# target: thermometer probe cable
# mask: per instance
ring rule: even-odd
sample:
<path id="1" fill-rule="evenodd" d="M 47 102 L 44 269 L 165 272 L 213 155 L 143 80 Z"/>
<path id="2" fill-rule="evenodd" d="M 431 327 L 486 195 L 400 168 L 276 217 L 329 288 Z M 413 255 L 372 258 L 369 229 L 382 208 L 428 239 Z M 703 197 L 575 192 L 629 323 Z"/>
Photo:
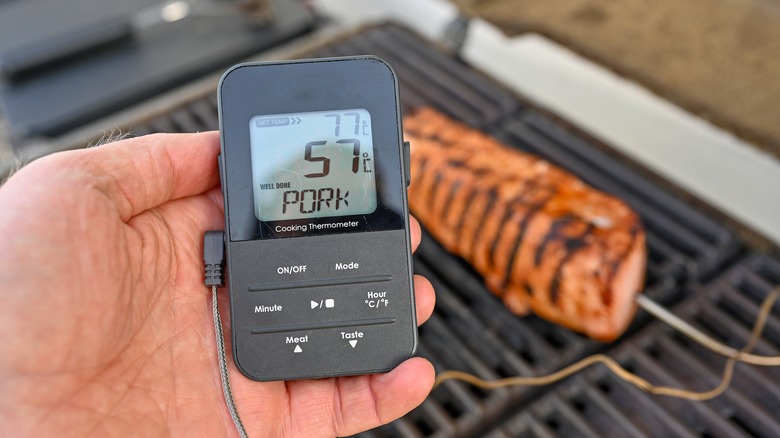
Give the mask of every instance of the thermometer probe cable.
<path id="1" fill-rule="evenodd" d="M 511 377 L 494 380 L 486 380 L 469 373 L 458 371 L 444 371 L 438 374 L 434 384 L 434 389 L 447 380 L 458 380 L 483 389 L 495 389 L 510 386 L 545 386 L 555 383 L 598 363 L 605 365 L 609 370 L 622 379 L 649 393 L 697 401 L 704 401 L 712 399 L 723 393 L 730 385 L 736 363 L 741 362 L 761 366 L 780 366 L 780 356 L 758 356 L 750 353 L 758 342 L 760 338 L 774 304 L 780 295 L 780 286 L 776 286 L 764 300 L 747 344 L 742 349 L 738 350 L 718 342 L 645 296 L 640 295 L 636 298 L 639 306 L 657 318 L 711 351 L 728 358 L 718 385 L 711 390 L 699 392 L 677 388 L 657 386 L 624 368 L 612 357 L 602 354 L 593 354 L 560 370 L 544 376 L 518 377 Z"/>
<path id="2" fill-rule="evenodd" d="M 205 285 L 211 287 L 212 293 L 212 306 L 220 374 L 223 392 L 229 413 L 241 438 L 247 438 L 248 436 L 235 404 L 231 387 L 224 342 L 224 336 L 221 316 L 218 306 L 218 288 L 224 287 L 224 265 L 225 261 L 224 250 L 224 231 L 207 231 L 204 237 L 204 245 Z"/>

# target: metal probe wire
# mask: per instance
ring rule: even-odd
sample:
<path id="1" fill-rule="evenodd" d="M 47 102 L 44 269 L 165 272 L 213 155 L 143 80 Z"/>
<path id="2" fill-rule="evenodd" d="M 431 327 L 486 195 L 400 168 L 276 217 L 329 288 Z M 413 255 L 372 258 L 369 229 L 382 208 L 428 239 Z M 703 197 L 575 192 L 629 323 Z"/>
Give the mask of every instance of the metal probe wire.
<path id="1" fill-rule="evenodd" d="M 212 298 L 213 314 L 216 338 L 219 367 L 222 386 L 227 406 L 232 419 L 241 438 L 249 438 L 238 413 L 233 396 L 228 370 L 221 316 L 218 307 L 218 294 L 217 287 L 215 284 L 212 288 Z"/>
<path id="2" fill-rule="evenodd" d="M 447 380 L 459 380 L 484 389 L 494 389 L 509 386 L 543 386 L 557 382 L 578 372 L 596 363 L 602 363 L 617 376 L 645 391 L 650 393 L 698 401 L 710 400 L 722 394 L 730 385 L 736 363 L 741 362 L 764 366 L 780 366 L 780 356 L 757 356 L 749 353 L 755 346 L 759 340 L 774 304 L 780 295 L 780 286 L 776 286 L 767 296 L 762 304 L 748 342 L 742 350 L 736 350 L 713 339 L 676 316 L 648 298 L 639 294 L 637 301 L 640 306 L 659 319 L 712 351 L 728 358 L 719 384 L 711 390 L 698 392 L 676 388 L 656 386 L 623 368 L 615 359 L 602 354 L 594 354 L 558 371 L 548 375 L 535 377 L 512 377 L 489 381 L 461 371 L 445 371 L 437 375 L 434 385 L 434 389 Z"/>
<path id="3" fill-rule="evenodd" d="M 717 341 L 644 295 L 640 294 L 636 297 L 636 301 L 640 307 L 668 325 L 710 350 L 729 358 L 737 359 L 742 362 L 760 366 L 780 366 L 780 356 L 762 356 L 753 354 L 735 349 Z M 774 289 L 767 299 L 780 293 L 780 287 Z M 767 301 L 763 303 L 766 305 Z"/>

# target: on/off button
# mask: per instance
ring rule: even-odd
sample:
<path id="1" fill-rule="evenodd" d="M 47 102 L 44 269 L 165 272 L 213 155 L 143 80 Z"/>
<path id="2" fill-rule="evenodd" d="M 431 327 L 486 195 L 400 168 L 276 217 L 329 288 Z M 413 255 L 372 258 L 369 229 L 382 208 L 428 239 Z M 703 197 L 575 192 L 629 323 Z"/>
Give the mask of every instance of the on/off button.
<path id="1" fill-rule="evenodd" d="M 305 273 L 308 265 L 294 265 L 292 266 L 279 266 L 276 271 L 278 275 L 290 275 L 294 274 Z"/>

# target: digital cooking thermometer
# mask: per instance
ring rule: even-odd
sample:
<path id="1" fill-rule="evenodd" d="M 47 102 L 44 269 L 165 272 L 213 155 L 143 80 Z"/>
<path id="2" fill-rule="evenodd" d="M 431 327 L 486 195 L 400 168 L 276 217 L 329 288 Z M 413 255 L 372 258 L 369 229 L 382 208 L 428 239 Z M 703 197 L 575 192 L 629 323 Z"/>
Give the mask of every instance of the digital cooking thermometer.
<path id="1" fill-rule="evenodd" d="M 402 141 L 398 86 L 393 70 L 376 57 L 351 57 L 280 62 L 241 64 L 224 73 L 218 89 L 221 142 L 220 168 L 225 207 L 228 284 L 230 297 L 233 355 L 238 368 L 248 377 L 261 381 L 315 378 L 389 371 L 414 353 L 417 341 L 406 188 L 409 182 L 408 144 Z"/>

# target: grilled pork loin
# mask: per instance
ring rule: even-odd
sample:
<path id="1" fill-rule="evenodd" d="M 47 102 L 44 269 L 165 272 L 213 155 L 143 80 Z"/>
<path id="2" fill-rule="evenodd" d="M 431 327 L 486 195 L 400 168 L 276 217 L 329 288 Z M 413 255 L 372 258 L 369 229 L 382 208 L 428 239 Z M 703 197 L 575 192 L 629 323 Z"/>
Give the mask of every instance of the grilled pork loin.
<path id="1" fill-rule="evenodd" d="M 638 216 L 622 201 L 589 187 L 572 175 L 537 157 L 511 149 L 485 134 L 449 119 L 432 109 L 422 109 L 404 120 L 405 138 L 411 142 L 412 185 L 409 191 L 410 209 L 444 247 L 466 260 L 482 275 L 487 286 L 514 314 L 523 315 L 531 311 L 543 318 L 601 341 L 611 341 L 620 336 L 632 319 L 636 309 L 634 296 L 642 290 L 646 259 L 645 234 Z"/>

